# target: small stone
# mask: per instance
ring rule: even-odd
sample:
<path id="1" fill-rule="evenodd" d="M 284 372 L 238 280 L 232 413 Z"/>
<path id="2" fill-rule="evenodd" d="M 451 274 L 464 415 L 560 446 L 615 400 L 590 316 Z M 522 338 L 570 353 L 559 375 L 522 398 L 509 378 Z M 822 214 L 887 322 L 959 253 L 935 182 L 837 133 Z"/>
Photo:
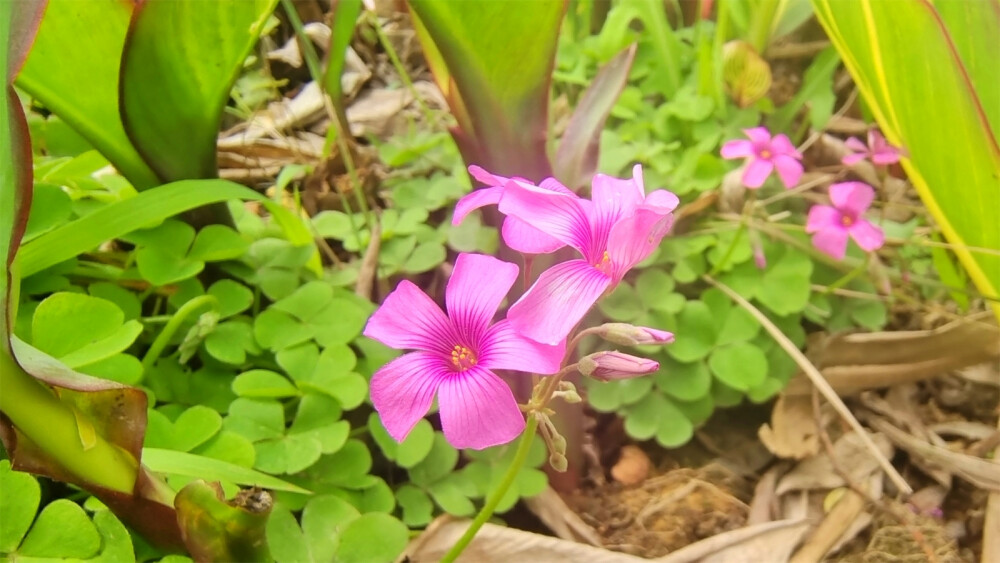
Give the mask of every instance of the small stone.
<path id="1" fill-rule="evenodd" d="M 611 468 L 611 475 L 614 480 L 624 485 L 634 485 L 642 482 L 646 480 L 652 468 L 652 464 L 649 458 L 642 449 L 634 445 L 627 445 L 622 448 L 620 457 L 617 463 Z"/>

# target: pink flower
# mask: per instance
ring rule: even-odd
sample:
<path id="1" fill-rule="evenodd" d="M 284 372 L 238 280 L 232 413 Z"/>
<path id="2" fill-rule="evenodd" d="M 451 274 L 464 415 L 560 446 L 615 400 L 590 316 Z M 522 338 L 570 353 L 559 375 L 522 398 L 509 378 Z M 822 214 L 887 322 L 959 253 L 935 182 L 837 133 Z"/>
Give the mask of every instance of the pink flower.
<path id="1" fill-rule="evenodd" d="M 880 248 L 884 242 L 884 234 L 881 229 L 862 217 L 863 213 L 868 209 L 874 198 L 874 188 L 862 182 L 846 182 L 831 185 L 829 192 L 833 206 L 816 205 L 811 208 L 807 219 L 806 232 L 813 235 L 813 243 L 816 248 L 838 260 L 843 258 L 846 252 L 848 237 L 853 238 L 862 249 L 869 252 Z"/>
<path id="2" fill-rule="evenodd" d="M 508 182 L 499 205 L 501 212 L 520 219 L 579 251 L 584 257 L 560 263 L 543 272 L 535 283 L 509 310 L 508 319 L 517 331 L 539 342 L 554 344 L 561 342 L 601 296 L 620 282 L 628 270 L 647 257 L 658 245 L 672 224 L 672 212 L 678 205 L 678 198 L 667 190 L 657 190 L 645 196 L 641 166 L 634 167 L 632 179 L 622 180 L 598 174 L 592 181 L 592 201 L 570 194 L 559 193 L 520 183 Z"/>
<path id="3" fill-rule="evenodd" d="M 510 182 L 527 185 L 534 185 L 526 180 L 519 178 L 508 178 L 491 174 L 479 166 L 471 165 L 469 169 L 470 174 L 488 187 L 477 189 L 459 200 L 456 205 L 452 223 L 457 226 L 473 210 L 499 202 L 504 192 L 504 186 Z M 552 252 L 564 246 L 563 243 L 514 217 L 506 217 L 502 226 L 502 236 L 507 245 L 516 251 L 526 254 L 542 254 Z M 537 187 L 561 193 L 572 194 L 574 193 L 553 178 L 547 178 Z"/>
<path id="4" fill-rule="evenodd" d="M 750 140 L 731 140 L 722 145 L 721 154 L 724 159 L 746 158 L 743 180 L 746 187 L 753 189 L 760 188 L 775 169 L 785 188 L 792 188 L 797 184 L 803 173 L 803 167 L 799 161 L 804 158 L 794 147 L 786 135 L 780 134 L 773 137 L 764 126 L 743 130 Z"/>
<path id="5" fill-rule="evenodd" d="M 868 131 L 868 142 L 867 146 L 858 139 L 853 137 L 849 138 L 844 144 L 854 152 L 843 157 L 842 161 L 843 165 L 851 166 L 867 158 L 877 165 L 886 165 L 898 162 L 904 151 L 889 144 L 882 134 L 873 129 Z"/>
<path id="6" fill-rule="evenodd" d="M 489 256 L 474 254 L 460 254 L 446 290 L 447 315 L 425 294 L 409 281 L 402 281 L 369 320 L 364 334 L 393 348 L 414 350 L 385 365 L 374 374 L 370 383 L 372 401 L 390 435 L 400 442 L 428 411 L 437 395 L 443 432 L 448 441 L 457 448 L 481 449 L 511 441 L 522 432 L 525 423 L 511 390 L 492 370 L 506 369 L 551 375 L 560 369 L 566 345 L 547 346 L 528 339 L 516 333 L 507 320 L 490 325 L 497 309 L 518 276 L 518 267 Z"/>
<path id="7" fill-rule="evenodd" d="M 604 381 L 615 379 L 625 379 L 656 372 L 659 368 L 659 362 L 615 351 L 602 351 L 581 358 L 578 364 L 580 373 Z"/>

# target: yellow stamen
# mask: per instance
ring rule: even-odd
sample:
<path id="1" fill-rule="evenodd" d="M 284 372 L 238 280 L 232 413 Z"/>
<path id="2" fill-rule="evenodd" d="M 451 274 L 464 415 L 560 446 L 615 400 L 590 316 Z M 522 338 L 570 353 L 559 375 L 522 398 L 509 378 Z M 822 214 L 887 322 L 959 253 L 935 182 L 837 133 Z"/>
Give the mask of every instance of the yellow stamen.
<path id="1" fill-rule="evenodd" d="M 451 353 L 451 360 L 455 368 L 459 371 L 464 372 L 477 364 L 477 360 L 473 352 L 467 347 L 460 345 L 455 345 Z"/>

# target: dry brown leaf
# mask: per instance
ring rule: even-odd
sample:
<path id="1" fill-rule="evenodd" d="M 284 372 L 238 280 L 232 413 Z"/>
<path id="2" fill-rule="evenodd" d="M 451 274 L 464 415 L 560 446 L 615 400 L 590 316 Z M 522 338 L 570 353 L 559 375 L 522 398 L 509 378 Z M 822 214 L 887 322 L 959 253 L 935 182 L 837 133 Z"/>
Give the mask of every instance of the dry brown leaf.
<path id="1" fill-rule="evenodd" d="M 812 403 L 810 396 L 787 396 L 783 392 L 776 401 L 772 413 L 771 425 L 762 425 L 758 433 L 759 437 L 771 452 L 781 458 L 802 459 L 815 454 L 819 451 L 819 443 Z"/>
<path id="2" fill-rule="evenodd" d="M 531 512 L 537 516 L 548 528 L 560 538 L 567 540 L 585 543 L 596 546 L 601 546 L 601 539 L 595 530 L 570 509 L 560 495 L 549 486 L 544 491 L 538 495 L 523 500 Z"/>
<path id="3" fill-rule="evenodd" d="M 848 490 L 844 495 L 830 511 L 813 533 L 808 538 L 803 546 L 791 559 L 791 563 L 815 563 L 821 561 L 826 554 L 835 546 L 844 534 L 862 514 L 866 500 L 856 492 Z M 881 479 L 881 474 L 876 477 Z"/>
<path id="4" fill-rule="evenodd" d="M 773 521 L 777 502 L 776 485 L 779 477 L 788 470 L 788 462 L 782 462 L 769 469 L 758 481 L 755 487 L 754 494 L 747 516 L 747 526 Z"/>
<path id="5" fill-rule="evenodd" d="M 831 386 L 842 396 L 852 395 L 867 389 L 880 388 L 906 382 L 913 382 L 1000 358 L 1000 333 L 995 322 L 982 317 L 975 317 L 955 322 L 934 330 L 861 333 L 833 336 L 827 339 L 817 352 L 816 363 Z M 790 395 L 811 395 L 812 389 L 810 381 L 800 374 L 791 381 L 783 393 Z"/>
<path id="6" fill-rule="evenodd" d="M 557 538 L 486 523 L 456 561 L 460 563 L 504 563 L 525 561 L 555 563 L 576 563 L 582 561 L 590 561 L 606 563 L 644 563 L 645 559 Z M 457 520 L 445 515 L 434 520 L 422 534 L 411 542 L 398 561 L 407 561 L 411 563 L 426 563 L 437 562 L 458 540 L 470 524 L 470 520 Z"/>
<path id="7" fill-rule="evenodd" d="M 915 437 L 894 426 L 880 416 L 869 413 L 864 419 L 873 427 L 882 432 L 897 446 L 907 451 L 910 455 L 967 481 L 978 487 L 1000 493 L 1000 473 L 995 462 L 946 449 Z"/>
<path id="8" fill-rule="evenodd" d="M 847 485 L 842 477 L 837 473 L 829 456 L 824 453 L 802 461 L 782 478 L 776 488 L 776 494 L 781 495 L 790 491 L 801 490 L 833 489 Z M 833 453 L 837 464 L 854 483 L 862 483 L 867 481 L 870 474 L 878 470 L 879 464 L 870 454 L 858 435 L 852 432 L 844 435 L 834 444 Z M 891 458 L 893 454 L 893 447 L 884 435 L 874 434 L 870 436 L 885 457 Z"/>
<path id="9" fill-rule="evenodd" d="M 660 563 L 728 563 L 750 561 L 757 563 L 785 563 L 809 527 L 807 522 L 799 520 L 783 520 L 745 527 L 716 535 L 685 547 L 663 557 L 651 560 Z"/>

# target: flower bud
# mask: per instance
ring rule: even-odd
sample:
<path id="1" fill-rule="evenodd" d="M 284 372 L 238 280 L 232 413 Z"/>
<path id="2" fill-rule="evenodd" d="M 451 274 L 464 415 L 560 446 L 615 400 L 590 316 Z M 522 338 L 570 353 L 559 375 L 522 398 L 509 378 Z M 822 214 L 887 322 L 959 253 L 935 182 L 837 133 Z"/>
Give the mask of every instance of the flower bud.
<path id="1" fill-rule="evenodd" d="M 582 402 L 582 398 L 578 393 L 574 384 L 568 381 L 560 381 L 557 389 L 554 393 L 553 396 L 561 397 L 565 402 L 572 404 Z"/>
<path id="2" fill-rule="evenodd" d="M 568 467 L 568 460 L 564 455 L 556 453 L 552 453 L 549 458 L 549 463 L 554 470 L 558 472 L 565 472 Z"/>
<path id="3" fill-rule="evenodd" d="M 590 376 L 602 381 L 608 381 L 614 379 L 623 379 L 651 373 L 659 369 L 659 362 L 615 351 L 602 351 L 583 357 L 578 363 L 578 369 L 581 374 Z"/>
<path id="4" fill-rule="evenodd" d="M 625 323 L 606 323 L 596 328 L 595 332 L 607 341 L 624 346 L 632 346 L 654 344 L 664 344 L 673 342 L 675 337 L 672 333 L 647 327 L 640 327 Z"/>

